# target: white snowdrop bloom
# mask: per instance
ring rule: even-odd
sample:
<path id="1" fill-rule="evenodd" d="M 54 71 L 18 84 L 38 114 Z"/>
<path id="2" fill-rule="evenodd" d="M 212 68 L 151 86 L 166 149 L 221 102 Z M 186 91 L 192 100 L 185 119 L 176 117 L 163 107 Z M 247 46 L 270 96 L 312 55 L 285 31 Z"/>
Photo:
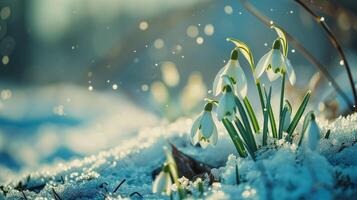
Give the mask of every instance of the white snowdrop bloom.
<path id="1" fill-rule="evenodd" d="M 209 144 L 214 145 L 216 145 L 218 137 L 218 134 L 216 126 L 213 120 L 212 113 L 211 113 L 213 105 L 211 102 L 210 102 L 205 105 L 204 111 L 203 111 L 198 117 L 194 122 L 191 131 L 191 141 L 193 145 L 196 145 L 198 142 L 202 148 L 206 148 Z"/>
<path id="2" fill-rule="evenodd" d="M 232 121 L 233 120 L 236 113 L 236 109 L 235 98 L 234 94 L 232 92 L 231 86 L 227 85 L 225 85 L 223 90 L 223 94 L 220 99 L 217 108 L 217 116 L 219 120 L 221 120 L 226 117 L 227 118 Z"/>
<path id="3" fill-rule="evenodd" d="M 296 81 L 296 76 L 290 61 L 289 60 L 289 59 L 284 56 L 280 50 L 281 46 L 280 40 L 276 40 L 273 45 L 273 48 L 260 59 L 255 70 L 255 77 L 258 78 L 266 71 L 268 77 L 270 81 L 273 81 L 277 79 L 283 73 L 287 73 L 288 78 L 291 85 L 294 85 Z"/>
<path id="4" fill-rule="evenodd" d="M 247 84 L 247 80 L 244 72 L 238 61 L 238 50 L 234 49 L 231 54 L 231 58 L 230 59 L 227 63 L 217 74 L 214 80 L 213 87 L 213 93 L 215 96 L 219 95 L 222 91 L 225 84 L 225 81 L 223 77 L 225 76 L 229 77 L 229 78 L 233 84 L 234 89 L 236 94 L 243 98 L 247 95 L 248 86 Z"/>
<path id="5" fill-rule="evenodd" d="M 313 113 L 311 116 L 311 120 L 305 132 L 303 140 L 303 146 L 305 150 L 309 149 L 313 151 L 315 151 L 317 148 L 320 138 L 320 129 L 315 120 L 315 117 Z"/>
<path id="6" fill-rule="evenodd" d="M 169 165 L 167 164 L 165 164 L 162 171 L 159 174 L 155 179 L 153 183 L 153 193 L 157 193 L 169 195 L 171 194 L 171 188 L 172 182 L 169 170 Z"/>

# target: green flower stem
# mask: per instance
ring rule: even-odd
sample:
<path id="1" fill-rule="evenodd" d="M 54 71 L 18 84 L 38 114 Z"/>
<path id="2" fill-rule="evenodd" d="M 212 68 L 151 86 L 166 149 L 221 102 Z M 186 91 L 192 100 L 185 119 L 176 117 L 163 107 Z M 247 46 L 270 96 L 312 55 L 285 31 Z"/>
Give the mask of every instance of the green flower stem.
<path id="1" fill-rule="evenodd" d="M 222 122 L 230 136 L 235 146 L 238 153 L 241 157 L 246 157 L 247 155 L 247 154 L 243 145 L 243 143 L 241 139 L 240 139 L 236 130 L 232 123 L 227 119 L 225 117 L 222 121 Z"/>
<path id="2" fill-rule="evenodd" d="M 270 86 L 267 100 L 267 102 L 264 109 L 263 110 L 264 119 L 263 132 L 263 138 L 262 145 L 265 146 L 267 145 L 268 127 L 268 120 L 269 120 L 268 116 L 268 112 L 267 108 L 269 104 L 270 106 L 271 94 L 271 88 Z"/>
<path id="3" fill-rule="evenodd" d="M 301 104 L 298 109 L 291 123 L 288 128 L 287 132 L 288 134 L 287 139 L 290 143 L 292 140 L 292 134 L 296 127 L 301 117 L 304 112 L 308 102 L 311 95 L 311 91 L 308 91 L 305 96 L 302 103 Z"/>
<path id="4" fill-rule="evenodd" d="M 254 111 L 250 103 L 248 98 L 246 96 L 243 100 L 243 102 L 248 113 L 250 119 L 253 125 L 253 126 L 255 133 L 259 133 L 259 129 L 260 130 L 258 122 Z"/>
<path id="5" fill-rule="evenodd" d="M 235 97 L 235 102 L 238 108 L 238 110 L 242 119 L 247 135 L 252 144 L 252 150 L 255 151 L 257 150 L 257 146 L 255 140 L 248 118 L 243 106 L 239 98 L 237 97 Z"/>
<path id="6" fill-rule="evenodd" d="M 284 117 L 282 112 L 283 110 L 284 97 L 285 83 L 286 73 L 284 72 L 282 72 L 282 79 L 281 90 L 280 99 L 279 116 L 279 126 L 278 131 L 279 129 L 278 135 L 278 139 L 281 139 L 282 137 L 282 132 L 284 120 Z"/>
<path id="7" fill-rule="evenodd" d="M 265 103 L 264 99 L 261 85 L 259 79 L 257 79 L 256 84 L 260 100 L 261 108 L 262 108 L 262 112 L 263 112 L 265 107 L 264 103 Z M 253 72 L 254 74 L 254 71 Z"/>

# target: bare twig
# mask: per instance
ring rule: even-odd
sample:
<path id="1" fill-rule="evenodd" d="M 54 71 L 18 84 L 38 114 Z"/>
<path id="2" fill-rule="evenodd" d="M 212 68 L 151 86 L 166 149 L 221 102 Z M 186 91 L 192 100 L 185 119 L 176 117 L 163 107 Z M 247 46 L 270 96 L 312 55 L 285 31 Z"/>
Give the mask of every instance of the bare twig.
<path id="1" fill-rule="evenodd" d="M 53 187 L 52 190 L 52 191 L 55 199 L 58 200 L 63 200 L 61 198 L 57 193 Z"/>
<path id="2" fill-rule="evenodd" d="M 315 13 L 305 4 L 300 0 L 294 0 L 303 8 L 315 19 L 318 24 L 320 24 L 327 34 L 333 46 L 335 47 L 339 54 L 343 62 L 343 66 L 345 66 L 345 70 L 346 70 L 351 87 L 353 96 L 354 98 L 355 104 L 356 105 L 352 106 L 352 110 L 357 111 L 357 94 L 353 79 L 352 73 L 350 68 L 346 57 L 341 45 L 340 44 L 335 35 L 334 35 L 329 27 L 325 21 L 324 18 L 319 16 Z"/>
<path id="3" fill-rule="evenodd" d="M 137 195 L 141 198 L 143 198 L 143 196 L 138 192 L 134 192 L 129 195 L 131 197 L 135 195 Z"/>
<path id="4" fill-rule="evenodd" d="M 297 49 L 301 52 L 304 57 L 320 71 L 321 71 L 325 78 L 330 82 L 332 86 L 336 91 L 349 106 L 353 106 L 351 102 L 348 97 L 339 86 L 332 76 L 330 74 L 316 58 L 296 39 L 285 30 L 284 29 L 280 27 L 285 33 L 286 36 L 290 43 Z M 251 4 L 246 0 L 239 0 L 244 7 L 253 15 L 264 24 L 269 27 L 271 26 L 270 22 L 271 20 L 266 16 L 260 13 L 261 12 L 257 9 Z"/>
<path id="5" fill-rule="evenodd" d="M 127 179 L 123 179 L 114 190 L 113 193 L 115 193 L 126 180 Z"/>
<path id="6" fill-rule="evenodd" d="M 21 192 L 25 200 L 28 200 L 27 196 L 25 194 L 22 190 Z"/>

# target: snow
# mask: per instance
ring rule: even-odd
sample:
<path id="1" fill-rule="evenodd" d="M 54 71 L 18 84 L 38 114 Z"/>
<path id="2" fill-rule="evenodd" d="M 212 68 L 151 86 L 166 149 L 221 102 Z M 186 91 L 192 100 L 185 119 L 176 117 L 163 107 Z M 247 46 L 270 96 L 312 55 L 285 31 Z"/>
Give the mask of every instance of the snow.
<path id="1" fill-rule="evenodd" d="M 212 174 L 220 179 L 220 183 L 216 182 L 211 185 L 205 182 L 204 194 L 206 199 L 352 199 L 357 193 L 357 157 L 354 153 L 357 149 L 357 113 L 344 118 L 340 117 L 333 122 L 317 117 L 317 122 L 321 129 L 321 139 L 316 151 L 303 151 L 294 144 L 281 143 L 277 146 L 271 145 L 259 150 L 256 163 L 249 158 L 238 158 L 233 146 L 222 126 L 218 126 L 219 138 L 217 145 L 206 149 L 192 146 L 190 142 L 189 133 L 193 120 L 189 118 L 182 118 L 171 124 L 163 124 L 153 127 L 142 128 L 136 136 L 107 151 L 103 151 L 84 158 L 54 165 L 45 166 L 35 172 L 16 177 L 4 184 L 7 199 L 18 199 L 23 198 L 23 194 L 15 188 L 19 181 L 27 188 L 41 186 L 39 190 L 32 189 L 23 191 L 28 199 L 54 199 L 54 190 L 61 199 L 101 199 L 105 196 L 109 199 L 121 199 L 125 198 L 140 199 L 139 194 L 129 195 L 136 191 L 146 199 L 168 199 L 168 197 L 152 193 L 152 172 L 162 165 L 165 159 L 162 147 L 170 142 L 174 144 L 183 152 L 199 160 L 216 167 L 212 170 Z M 198 198 L 198 194 L 191 181 L 187 189 L 194 191 L 193 199 Z M 324 136 L 327 130 L 331 130 L 330 137 L 325 140 Z M 126 180 L 114 194 L 113 192 L 120 182 Z M 238 165 L 239 182 L 237 186 L 236 171 Z M 3 194 L 0 194 L 0 198 L 5 198 Z"/>

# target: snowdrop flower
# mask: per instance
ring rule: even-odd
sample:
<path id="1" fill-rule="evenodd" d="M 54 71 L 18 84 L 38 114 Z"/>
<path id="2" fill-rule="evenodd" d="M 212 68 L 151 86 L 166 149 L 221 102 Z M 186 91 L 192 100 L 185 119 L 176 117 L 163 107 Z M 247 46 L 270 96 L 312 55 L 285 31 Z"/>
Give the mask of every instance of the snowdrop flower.
<path id="1" fill-rule="evenodd" d="M 213 87 L 213 93 L 216 97 L 217 96 L 221 93 L 225 84 L 225 80 L 222 78 L 225 76 L 229 77 L 229 78 L 233 84 L 236 94 L 241 96 L 243 98 L 247 95 L 247 91 L 248 89 L 246 77 L 243 70 L 238 61 L 238 50 L 234 49 L 231 54 L 231 58 L 230 59 L 224 67 L 219 71 L 214 80 Z"/>
<path id="2" fill-rule="evenodd" d="M 191 140 L 193 145 L 195 145 L 198 143 L 200 144 L 202 148 L 206 148 L 209 144 L 214 145 L 217 143 L 218 135 L 216 126 L 213 120 L 211 111 L 212 111 L 213 104 L 214 103 L 210 102 L 205 105 L 204 111 L 198 116 L 198 117 L 193 124 L 191 131 Z"/>
<path id="3" fill-rule="evenodd" d="M 217 108 L 217 116 L 219 120 L 221 120 L 226 117 L 232 121 L 234 119 L 236 112 L 235 96 L 234 95 L 232 92 L 232 89 L 230 85 L 225 85 L 223 90 L 223 94 L 220 99 Z"/>
<path id="4" fill-rule="evenodd" d="M 172 180 L 171 180 L 169 164 L 165 163 L 163 169 L 155 179 L 153 183 L 153 193 L 158 193 L 163 194 L 170 195 L 171 193 Z"/>
<path id="5" fill-rule="evenodd" d="M 289 81 L 292 85 L 294 85 L 296 80 L 296 76 L 290 61 L 289 60 L 289 59 L 284 56 L 280 50 L 281 46 L 281 43 L 279 39 L 274 42 L 272 49 L 262 57 L 259 61 L 255 70 L 255 77 L 258 78 L 266 71 L 268 77 L 270 81 L 274 81 L 275 80 L 281 75 L 284 73 L 287 73 Z"/>
<path id="6" fill-rule="evenodd" d="M 315 115 L 313 114 L 311 114 L 311 120 L 305 132 L 303 140 L 303 146 L 305 149 L 309 149 L 313 151 L 316 150 L 317 147 L 320 139 L 320 130 L 315 120 Z"/>

